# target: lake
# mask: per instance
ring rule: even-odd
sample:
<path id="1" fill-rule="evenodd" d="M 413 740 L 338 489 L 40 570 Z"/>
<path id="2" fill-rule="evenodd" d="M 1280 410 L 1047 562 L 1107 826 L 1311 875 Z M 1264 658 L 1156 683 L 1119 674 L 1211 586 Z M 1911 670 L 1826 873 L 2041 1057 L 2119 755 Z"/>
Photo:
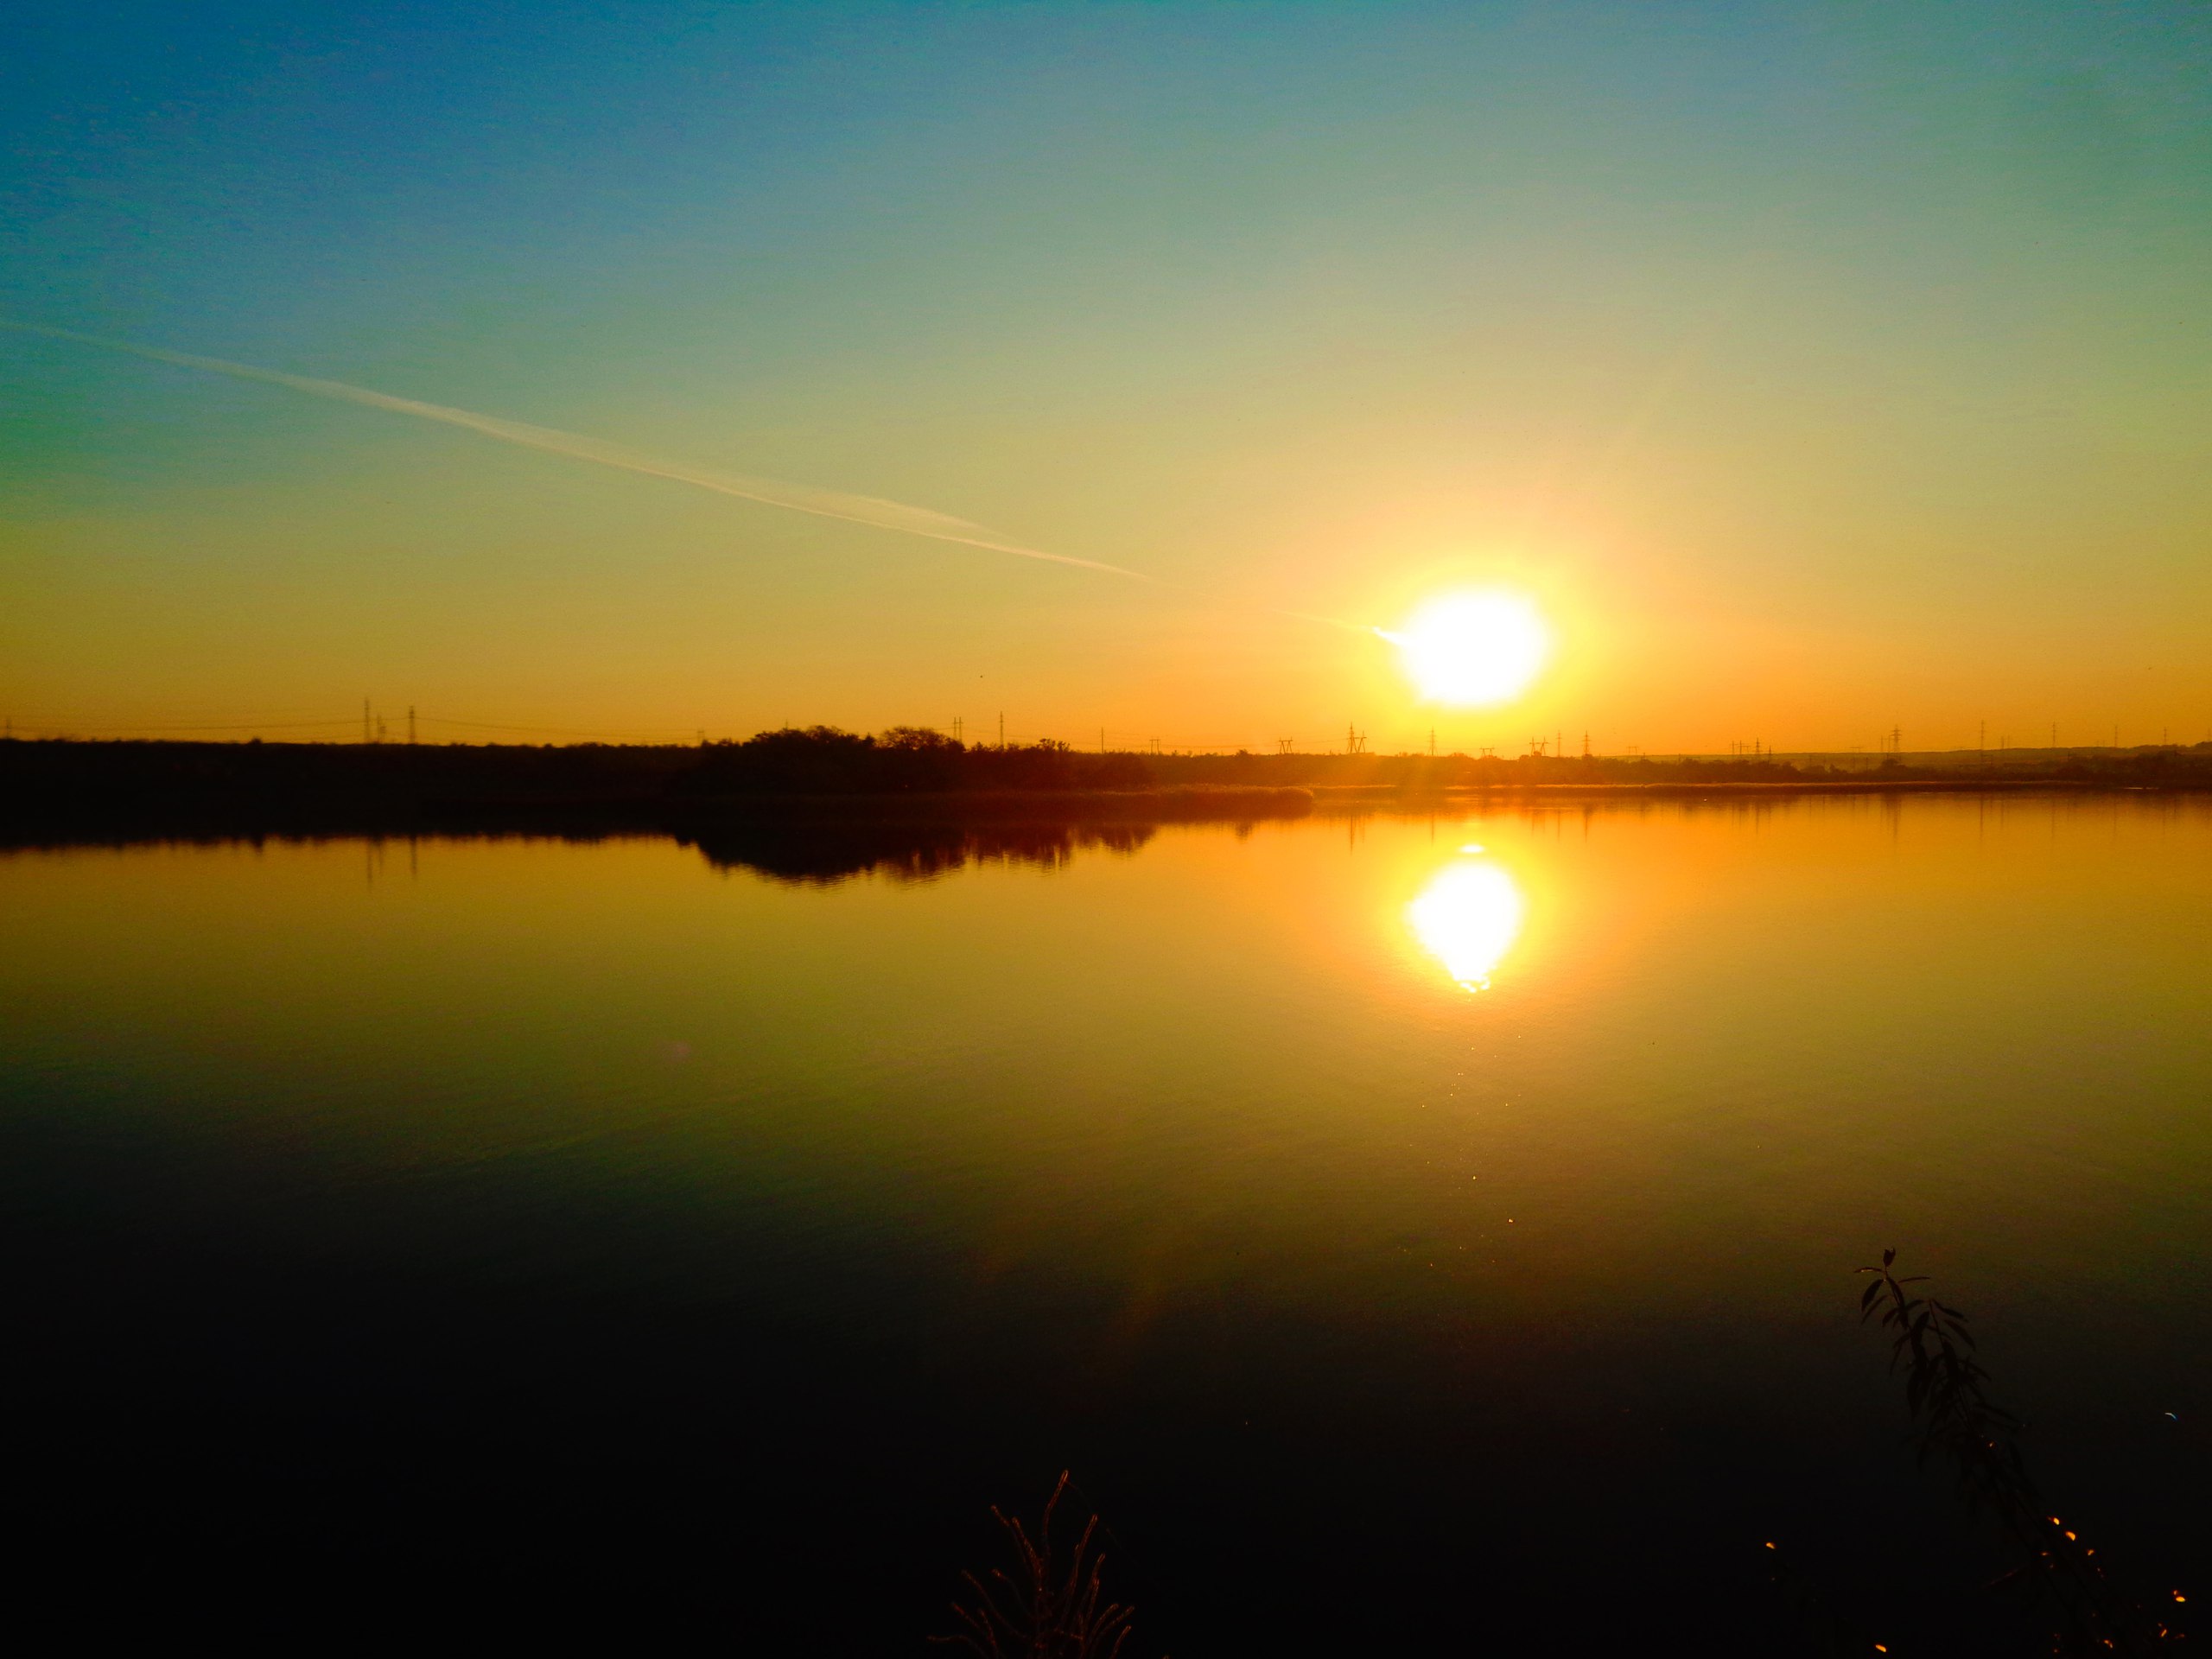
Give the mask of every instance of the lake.
<path id="1" fill-rule="evenodd" d="M 1663 1637 L 1720 1653 L 1790 1651 L 1793 1603 L 1767 1582 L 1773 1540 L 1834 1613 L 1906 1651 L 2024 1651 L 2008 1603 L 1973 1591 L 1995 1561 L 1939 1474 L 1916 1472 L 1882 1335 L 1858 1323 L 1856 1270 L 1889 1245 L 1974 1316 L 1999 1397 L 2027 1415 L 2034 1469 L 2135 1580 L 2163 1591 L 2211 1558 L 2212 1280 L 2212 803 L 2185 796 L 1920 796 L 1709 803 L 1484 804 L 1273 823 L 736 844 L 515 838 L 38 848 L 0 855 L 0 1141 L 18 1406 L 14 1485 L 42 1535 L 28 1577 L 86 1630 L 140 1624 L 267 1641 L 556 1638 L 832 1655 L 924 1652 L 967 1567 L 997 1562 L 990 1503 L 1034 1510 L 1062 1468 L 1109 1527 L 1109 1587 L 1136 1602 L 1138 1654 L 1612 1652 Z"/>

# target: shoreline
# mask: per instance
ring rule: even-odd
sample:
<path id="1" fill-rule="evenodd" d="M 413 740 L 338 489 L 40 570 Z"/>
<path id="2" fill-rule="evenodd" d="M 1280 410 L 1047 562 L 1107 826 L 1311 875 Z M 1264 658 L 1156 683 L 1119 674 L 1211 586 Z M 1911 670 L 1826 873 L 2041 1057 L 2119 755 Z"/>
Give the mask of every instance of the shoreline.
<path id="1" fill-rule="evenodd" d="M 668 836 L 690 842 L 728 830 L 868 830 L 915 832 L 1282 822 L 1367 813 L 1418 815 L 1509 804 L 1770 803 L 1835 797 L 1905 796 L 2205 798 L 2207 787 L 2050 780 L 1866 780 L 1776 782 L 1501 784 L 1414 791 L 1390 785 L 1257 786 L 1195 785 L 1135 790 L 992 791 L 835 795 L 751 795 L 679 800 L 570 797 L 416 799 L 330 795 L 284 798 L 74 799 L 0 807 L 0 851 L 188 842 L 511 836 L 590 839 L 614 836 Z"/>
<path id="2" fill-rule="evenodd" d="M 1451 785 L 1433 791 L 1414 791 L 1391 785 L 1312 785 L 1318 804 L 1337 800 L 1391 799 L 1447 799 L 1508 796 L 1605 798 L 1948 793 L 2011 795 L 2044 792 L 2071 794 L 2212 794 L 2212 784 L 2146 785 L 2063 779 L 1839 779 L 1522 783 Z"/>

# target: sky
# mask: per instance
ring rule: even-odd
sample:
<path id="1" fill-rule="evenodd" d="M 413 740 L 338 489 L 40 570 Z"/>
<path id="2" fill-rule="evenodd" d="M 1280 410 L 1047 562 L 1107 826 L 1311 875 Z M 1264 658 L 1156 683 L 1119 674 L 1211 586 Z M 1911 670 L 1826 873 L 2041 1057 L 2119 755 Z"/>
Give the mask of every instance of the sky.
<path id="1" fill-rule="evenodd" d="M 1910 748 L 2212 737 L 2212 10 L 2202 5 L 1095 5 L 34 4 L 0 60 L 0 319 L 90 338 L 0 330 L 0 709 L 18 730 L 346 737 L 367 699 L 394 730 L 414 706 L 426 737 L 738 736 L 784 723 L 919 724 L 1118 747 L 1502 747 L 1559 731 L 1602 750 L 1871 749 L 1894 726 Z M 1382 637 L 1436 594 L 1500 587 L 1535 601 L 1554 635 L 1548 667 L 1520 699 L 1476 711 L 1429 703 Z M 564 435 L 652 462 L 659 474 L 418 415 L 111 349 L 108 340 L 228 362 Z M 697 475 L 804 486 L 808 502 L 897 504 L 861 522 L 700 486 Z"/>

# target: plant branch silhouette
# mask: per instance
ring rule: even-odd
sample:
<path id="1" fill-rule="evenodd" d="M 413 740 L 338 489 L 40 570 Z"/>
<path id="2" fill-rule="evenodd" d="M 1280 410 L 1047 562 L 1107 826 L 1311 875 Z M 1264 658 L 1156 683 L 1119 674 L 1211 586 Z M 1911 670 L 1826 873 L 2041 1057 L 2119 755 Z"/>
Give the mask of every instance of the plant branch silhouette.
<path id="1" fill-rule="evenodd" d="M 1948 1465 L 1970 1508 L 1992 1516 L 2021 1560 L 1988 1586 L 2019 1586 L 2037 1600 L 2054 1623 L 2051 1652 L 2061 1655 L 2129 1655 L 2164 1650 L 2181 1636 L 2163 1619 L 2121 1592 L 2108 1577 L 2096 1554 L 2053 1510 L 2030 1475 L 2019 1440 L 2024 1421 L 1992 1399 L 1965 1313 L 1914 1287 L 1929 1283 L 1926 1275 L 1896 1275 L 1896 1249 L 1885 1249 L 1880 1265 L 1858 1270 L 1870 1279 L 1859 1300 L 1862 1320 L 1878 1322 L 1891 1334 L 1891 1370 L 1903 1374 L 1923 1466 L 1932 1459 Z"/>
<path id="2" fill-rule="evenodd" d="M 1065 1563 L 1058 1557 L 1052 1534 L 1055 1513 L 1071 1478 L 1064 1471 L 1046 1505 L 1033 1540 L 1020 1518 L 1010 1518 L 994 1504 L 992 1513 L 1012 1546 L 1016 1565 L 1012 1573 L 995 1567 L 982 1576 L 963 1571 L 973 1600 L 951 1604 L 963 1629 L 954 1634 L 930 1637 L 932 1643 L 963 1647 L 985 1659 L 1118 1659 L 1130 1634 L 1133 1607 L 1103 1599 L 1103 1554 L 1091 1552 L 1099 1517 L 1090 1516 Z"/>

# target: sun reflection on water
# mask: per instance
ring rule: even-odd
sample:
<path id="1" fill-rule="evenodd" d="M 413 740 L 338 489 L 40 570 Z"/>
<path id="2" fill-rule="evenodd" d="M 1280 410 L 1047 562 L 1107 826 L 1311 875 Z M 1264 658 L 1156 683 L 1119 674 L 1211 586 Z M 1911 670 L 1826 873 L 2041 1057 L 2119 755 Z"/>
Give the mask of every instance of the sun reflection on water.
<path id="1" fill-rule="evenodd" d="M 1415 937 L 1459 985 L 1472 992 L 1488 988 L 1491 975 L 1511 947 L 1522 925 L 1525 901 L 1510 875 L 1498 865 L 1476 857 L 1466 857 L 1441 869 L 1407 908 L 1407 921 Z"/>

